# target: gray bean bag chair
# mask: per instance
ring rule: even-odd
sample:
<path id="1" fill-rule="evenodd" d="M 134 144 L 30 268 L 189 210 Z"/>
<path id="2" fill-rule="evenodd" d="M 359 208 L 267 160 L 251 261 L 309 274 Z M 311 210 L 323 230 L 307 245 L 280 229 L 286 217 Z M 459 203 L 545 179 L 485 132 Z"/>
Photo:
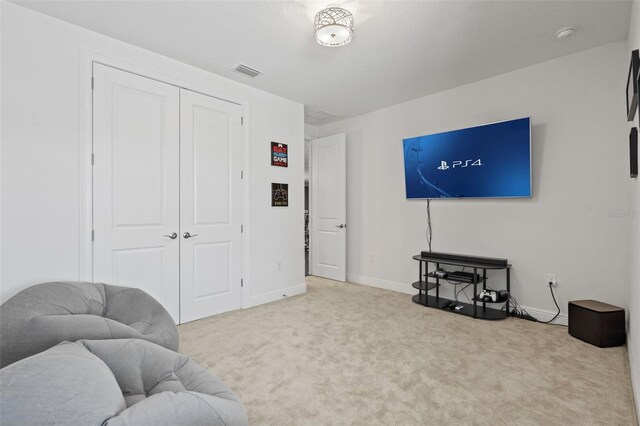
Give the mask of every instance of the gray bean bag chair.
<path id="1" fill-rule="evenodd" d="M 151 341 L 172 350 L 178 350 L 178 333 L 174 321 L 166 310 L 151 296 L 139 289 L 95 283 L 77 282 L 51 282 L 32 286 L 20 292 L 3 304 L 0 309 L 0 368 L 26 357 L 36 354 L 54 346 L 63 341 L 75 341 L 81 339 L 103 339 L 136 338 Z"/>
<path id="2" fill-rule="evenodd" d="M 233 426 L 247 424 L 246 412 L 240 401 L 219 379 L 187 357 L 149 342 L 136 339 L 116 339 L 98 341 L 82 340 L 74 343 L 64 342 L 44 352 L 12 364 L 0 370 L 0 417 L 3 426 L 44 424 L 72 426 L 77 425 L 115 426 L 210 425 Z"/>

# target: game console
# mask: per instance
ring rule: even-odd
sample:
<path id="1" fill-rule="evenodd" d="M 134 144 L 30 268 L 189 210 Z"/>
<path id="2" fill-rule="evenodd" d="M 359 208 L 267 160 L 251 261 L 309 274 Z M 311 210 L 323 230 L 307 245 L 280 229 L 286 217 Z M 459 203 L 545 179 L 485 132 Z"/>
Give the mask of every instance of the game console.
<path id="1" fill-rule="evenodd" d="M 443 269 L 438 269 L 432 274 L 437 277 L 443 279 L 447 277 L 448 276 L 448 272 Z"/>
<path id="2" fill-rule="evenodd" d="M 448 278 L 455 281 L 471 283 L 480 281 L 480 275 L 462 271 L 455 271 L 448 273 Z"/>

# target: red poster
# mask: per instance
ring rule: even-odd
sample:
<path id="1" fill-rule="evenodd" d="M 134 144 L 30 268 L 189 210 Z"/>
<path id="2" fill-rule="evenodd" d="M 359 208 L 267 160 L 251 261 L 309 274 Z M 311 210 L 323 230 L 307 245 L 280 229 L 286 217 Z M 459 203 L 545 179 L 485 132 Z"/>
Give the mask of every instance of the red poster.
<path id="1" fill-rule="evenodd" d="M 271 165 L 281 167 L 288 167 L 288 146 L 289 145 L 275 142 L 271 142 Z"/>

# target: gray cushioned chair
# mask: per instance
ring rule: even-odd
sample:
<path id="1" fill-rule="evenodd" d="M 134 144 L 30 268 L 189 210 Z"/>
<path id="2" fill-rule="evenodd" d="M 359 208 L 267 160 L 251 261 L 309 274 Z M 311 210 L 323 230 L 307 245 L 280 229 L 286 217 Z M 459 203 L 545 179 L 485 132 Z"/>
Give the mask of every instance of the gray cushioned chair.
<path id="1" fill-rule="evenodd" d="M 135 338 L 150 341 L 172 350 L 178 350 L 178 334 L 174 321 L 166 310 L 151 296 L 139 289 L 95 283 L 75 282 L 51 282 L 32 286 L 20 292 L 0 306 L 0 367 L 6 366 L 16 361 L 43 351 L 63 341 L 75 341 L 81 339 L 102 339 Z"/>
<path id="2" fill-rule="evenodd" d="M 65 342 L 39 354 L 14 363 L 0 370 L 0 418 L 3 426 L 48 424 L 53 425 L 153 426 L 170 425 L 247 425 L 245 409 L 235 395 L 216 377 L 187 357 L 149 342 L 136 339 L 115 339 L 96 341 L 83 340 L 73 343 Z"/>

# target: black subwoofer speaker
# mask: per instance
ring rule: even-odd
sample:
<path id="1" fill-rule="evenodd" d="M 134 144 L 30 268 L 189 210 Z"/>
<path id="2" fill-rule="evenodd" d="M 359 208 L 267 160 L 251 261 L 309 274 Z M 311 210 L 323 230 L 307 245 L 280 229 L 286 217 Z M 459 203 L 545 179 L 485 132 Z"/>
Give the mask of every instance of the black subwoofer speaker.
<path id="1" fill-rule="evenodd" d="M 623 308 L 592 300 L 569 301 L 569 334 L 574 337 L 599 347 L 610 347 L 623 345 L 626 339 L 625 324 L 625 312 Z"/>

